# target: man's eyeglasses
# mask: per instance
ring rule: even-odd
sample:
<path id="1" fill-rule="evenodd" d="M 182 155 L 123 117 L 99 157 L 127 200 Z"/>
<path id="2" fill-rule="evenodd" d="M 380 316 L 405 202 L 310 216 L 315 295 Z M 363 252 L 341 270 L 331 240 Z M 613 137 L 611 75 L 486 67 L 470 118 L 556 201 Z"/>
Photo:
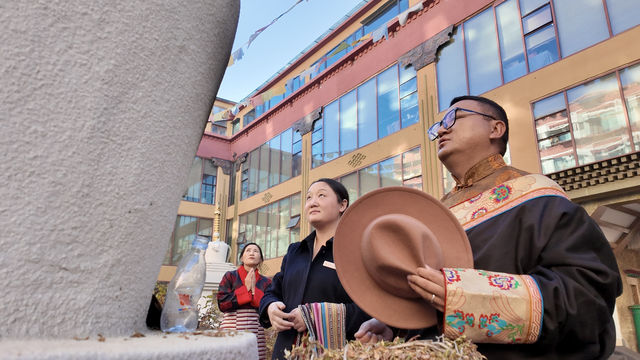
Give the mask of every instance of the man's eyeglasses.
<path id="1" fill-rule="evenodd" d="M 454 107 L 447 112 L 444 116 L 442 120 L 433 124 L 428 130 L 428 136 L 430 141 L 436 140 L 439 136 L 438 131 L 441 126 L 448 130 L 454 125 L 457 117 L 457 111 L 463 111 L 480 115 L 488 117 L 492 119 L 497 120 L 496 118 L 490 115 L 482 113 L 472 110 L 462 108 Z"/>

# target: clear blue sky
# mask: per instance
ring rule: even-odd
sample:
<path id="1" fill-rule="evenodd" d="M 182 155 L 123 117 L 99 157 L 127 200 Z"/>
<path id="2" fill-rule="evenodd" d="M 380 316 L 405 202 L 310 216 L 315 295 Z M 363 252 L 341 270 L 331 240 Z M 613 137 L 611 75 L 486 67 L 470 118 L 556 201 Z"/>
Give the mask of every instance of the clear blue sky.
<path id="1" fill-rule="evenodd" d="M 305 0 L 260 34 L 245 51 L 243 58 L 232 66 L 227 68 L 217 96 L 237 102 L 243 99 L 283 67 L 322 34 L 363 0 Z M 256 30 L 268 24 L 272 20 L 294 4 L 297 0 L 241 0 L 240 18 L 232 52 L 243 45 Z"/>

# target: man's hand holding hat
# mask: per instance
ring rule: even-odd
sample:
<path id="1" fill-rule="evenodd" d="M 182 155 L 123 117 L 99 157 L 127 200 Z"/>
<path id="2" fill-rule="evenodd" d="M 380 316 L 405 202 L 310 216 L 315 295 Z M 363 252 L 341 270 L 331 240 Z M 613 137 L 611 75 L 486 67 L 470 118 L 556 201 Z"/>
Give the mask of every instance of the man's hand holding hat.
<path id="1" fill-rule="evenodd" d="M 470 245 L 465 232 L 455 216 L 435 198 L 419 190 L 401 187 L 387 187 L 370 192 L 359 199 L 346 210 L 338 225 L 334 239 L 334 257 L 337 273 L 343 286 L 349 295 L 359 307 L 373 317 L 388 325 L 403 329 L 421 329 L 436 325 L 438 320 L 436 310 L 442 311 L 444 307 L 444 275 L 438 269 L 452 267 L 473 268 L 473 258 Z M 365 333 L 359 335 L 364 338 Z"/>
<path id="2" fill-rule="evenodd" d="M 408 275 L 407 277 L 410 287 L 426 301 L 439 311 L 444 313 L 445 284 L 443 275 L 441 271 L 432 268 L 425 264 L 425 266 L 417 269 L 417 274 L 413 275 Z"/>

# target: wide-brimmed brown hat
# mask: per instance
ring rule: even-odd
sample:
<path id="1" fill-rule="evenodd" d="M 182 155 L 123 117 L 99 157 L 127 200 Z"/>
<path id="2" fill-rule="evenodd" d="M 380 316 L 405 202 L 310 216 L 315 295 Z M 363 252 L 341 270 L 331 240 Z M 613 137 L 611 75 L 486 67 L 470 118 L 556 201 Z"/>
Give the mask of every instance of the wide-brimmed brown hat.
<path id="1" fill-rule="evenodd" d="M 370 315 L 391 326 L 407 329 L 416 329 L 428 327 L 437 323 L 435 309 L 408 286 L 407 276 L 426 264 L 433 268 L 454 267 L 473 268 L 473 259 L 471 249 L 466 233 L 453 214 L 435 198 L 419 190 L 402 187 L 389 187 L 373 191 L 365 195 L 349 207 L 342 216 L 334 236 L 334 259 L 338 276 L 344 288 L 359 307 Z"/>

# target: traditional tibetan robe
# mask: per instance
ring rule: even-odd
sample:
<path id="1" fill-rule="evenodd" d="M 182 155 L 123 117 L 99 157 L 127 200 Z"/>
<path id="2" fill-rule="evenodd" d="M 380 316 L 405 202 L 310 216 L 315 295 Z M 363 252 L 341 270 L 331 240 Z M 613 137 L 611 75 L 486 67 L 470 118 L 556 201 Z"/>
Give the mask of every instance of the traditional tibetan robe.
<path id="1" fill-rule="evenodd" d="M 223 312 L 223 318 L 220 328 L 224 329 L 233 330 L 249 331 L 255 334 L 257 339 L 259 360 L 266 360 L 266 340 L 263 327 L 259 324 L 259 316 L 257 312 L 260 302 L 267 287 L 271 284 L 271 280 L 267 277 L 261 275 L 256 268 L 255 273 L 255 289 L 253 293 L 248 290 L 245 283 L 247 272 L 245 268 L 241 264 L 236 270 L 225 273 L 219 285 L 217 296 L 219 309 Z"/>
<path id="2" fill-rule="evenodd" d="M 621 294 L 622 286 L 616 261 L 609 244 L 598 226 L 581 207 L 571 202 L 557 184 L 544 176 L 529 174 L 506 165 L 499 154 L 482 161 L 469 170 L 463 179 L 457 181 L 457 187 L 442 199 L 462 224 L 469 238 L 474 258 L 474 269 L 443 269 L 446 286 L 444 324 L 444 333 L 450 337 L 465 335 L 480 345 L 478 350 L 490 359 L 606 359 L 615 348 L 615 331 L 612 316 L 616 297 Z"/>

